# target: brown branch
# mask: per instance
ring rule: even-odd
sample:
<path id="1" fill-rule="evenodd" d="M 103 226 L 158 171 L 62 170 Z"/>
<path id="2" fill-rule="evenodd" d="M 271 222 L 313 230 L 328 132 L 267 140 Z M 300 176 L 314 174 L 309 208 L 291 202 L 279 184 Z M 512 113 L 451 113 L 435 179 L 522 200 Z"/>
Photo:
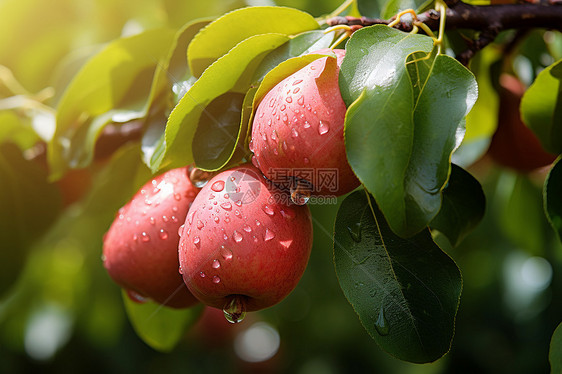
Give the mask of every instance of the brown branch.
<path id="1" fill-rule="evenodd" d="M 458 0 L 447 0 L 448 8 L 446 12 L 446 29 L 468 29 L 480 32 L 478 39 L 468 42 L 467 50 L 456 57 L 464 64 L 478 51 L 493 41 L 501 31 L 512 29 L 527 29 L 536 28 L 562 30 L 562 5 L 561 0 L 550 0 L 549 4 L 514 4 L 479 6 L 470 5 Z M 333 17 L 326 22 L 331 26 L 344 24 L 351 26 L 369 26 L 377 24 L 388 24 L 393 21 L 394 17 L 388 20 L 363 17 L 359 18 L 351 17 Z M 418 20 L 426 24 L 430 29 L 435 31 L 439 29 L 440 14 L 435 10 L 430 10 L 418 15 Z M 412 20 L 400 22 L 394 27 L 405 32 L 412 31 L 413 27 Z"/>

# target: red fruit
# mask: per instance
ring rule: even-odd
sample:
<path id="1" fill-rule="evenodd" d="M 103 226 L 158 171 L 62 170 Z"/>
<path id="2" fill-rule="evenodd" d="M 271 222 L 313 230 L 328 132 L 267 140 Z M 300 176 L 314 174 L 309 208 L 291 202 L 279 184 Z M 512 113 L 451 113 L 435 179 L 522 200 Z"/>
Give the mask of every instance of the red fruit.
<path id="1" fill-rule="evenodd" d="M 195 200 L 189 213 L 180 239 L 179 250 L 180 270 L 189 289 L 199 300 L 209 306 L 222 309 L 232 302 L 232 319 L 236 322 L 244 311 L 260 310 L 278 303 L 294 289 L 306 268 L 312 246 L 312 224 L 308 206 L 286 205 L 282 200 L 289 200 L 286 194 L 272 188 L 257 168 L 250 165 L 244 165 L 218 174 L 204 186 Z"/>
<path id="2" fill-rule="evenodd" d="M 129 296 L 134 300 L 140 301 L 144 298 L 150 298 L 159 303 L 174 308 L 181 308 L 194 305 L 197 301 L 185 286 L 178 270 L 179 265 L 177 252 L 179 240 L 178 232 L 185 219 L 189 208 L 199 190 L 192 185 L 188 177 L 188 168 L 178 168 L 167 172 L 146 183 L 126 205 L 120 209 L 115 220 L 104 238 L 104 265 L 112 279 L 119 285 L 128 291 Z"/>
<path id="3" fill-rule="evenodd" d="M 338 58 L 324 57 L 316 60 L 280 82 L 264 96 L 256 111 L 253 123 L 251 149 L 254 153 L 254 162 L 267 177 L 276 182 L 287 182 L 287 176 L 303 179 L 312 184 L 311 193 L 317 195 L 342 195 L 356 188 L 359 183 L 347 161 L 344 140 L 344 123 L 346 108 L 340 93 L 338 82 L 339 67 L 345 54 L 345 50 L 333 50 Z M 312 170 L 311 176 L 296 170 Z M 337 170 L 337 176 L 332 173 Z"/>
<path id="4" fill-rule="evenodd" d="M 523 122 L 520 116 L 519 106 L 523 95 L 525 91 L 524 85 L 516 78 L 507 74 L 503 74 L 500 78 L 500 89 L 499 94 L 500 100 L 498 118 L 498 127 L 492 139 L 488 152 L 492 158 L 499 164 L 521 171 L 527 172 L 550 164 L 556 159 L 556 155 L 548 153 L 543 149 L 538 139 L 534 134 Z"/>

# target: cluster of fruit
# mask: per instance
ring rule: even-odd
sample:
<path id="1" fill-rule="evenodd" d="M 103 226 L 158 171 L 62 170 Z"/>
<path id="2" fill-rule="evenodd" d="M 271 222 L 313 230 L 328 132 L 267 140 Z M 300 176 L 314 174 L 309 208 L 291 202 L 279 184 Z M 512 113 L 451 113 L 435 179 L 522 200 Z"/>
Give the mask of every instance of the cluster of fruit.
<path id="1" fill-rule="evenodd" d="M 254 114 L 250 149 L 253 153 L 252 162 L 219 173 L 210 178 L 201 178 L 199 169 L 191 166 L 171 170 L 156 177 L 142 187 L 127 205 L 120 209 L 104 240 L 104 265 L 114 281 L 126 290 L 132 299 L 141 302 L 147 298 L 170 307 L 179 308 L 188 307 L 198 302 L 224 310 L 226 318 L 232 322 L 241 322 L 246 311 L 255 311 L 277 304 L 294 289 L 306 268 L 312 245 L 312 223 L 307 201 L 309 196 L 329 193 L 338 196 L 353 190 L 359 183 L 346 160 L 343 131 L 346 108 L 339 91 L 338 74 L 345 51 L 335 50 L 336 59 L 332 56 L 321 57 L 280 82 L 263 97 Z M 335 170 L 335 183 L 328 188 L 317 183 L 313 173 L 296 176 L 293 171 L 302 170 Z"/>

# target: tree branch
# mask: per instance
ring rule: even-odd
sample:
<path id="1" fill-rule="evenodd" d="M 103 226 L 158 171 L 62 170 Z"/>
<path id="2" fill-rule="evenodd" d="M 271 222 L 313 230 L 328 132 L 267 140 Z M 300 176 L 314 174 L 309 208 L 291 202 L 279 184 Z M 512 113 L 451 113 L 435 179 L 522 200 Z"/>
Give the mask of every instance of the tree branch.
<path id="1" fill-rule="evenodd" d="M 562 30 L 562 6 L 559 0 L 550 0 L 549 4 L 544 5 L 538 4 L 514 4 L 479 6 L 470 5 L 458 0 L 447 0 L 448 8 L 446 12 L 446 29 L 468 29 L 481 32 L 479 38 L 468 43 L 467 50 L 456 57 L 465 65 L 476 52 L 492 42 L 501 31 L 512 29 L 525 29 L 536 28 Z M 363 17 L 359 18 L 351 17 L 335 17 L 327 20 L 328 25 L 370 26 L 377 24 L 390 24 L 396 17 L 386 20 Z M 436 31 L 439 27 L 440 13 L 433 9 L 418 15 L 418 20 L 424 23 L 432 30 Z M 393 27 L 409 33 L 413 28 L 412 19 L 398 23 Z"/>

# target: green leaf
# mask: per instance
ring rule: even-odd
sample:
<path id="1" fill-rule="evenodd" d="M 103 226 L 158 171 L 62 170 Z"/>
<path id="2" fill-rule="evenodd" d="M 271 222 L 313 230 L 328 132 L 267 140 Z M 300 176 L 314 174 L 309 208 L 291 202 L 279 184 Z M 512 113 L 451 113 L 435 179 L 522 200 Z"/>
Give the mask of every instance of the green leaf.
<path id="1" fill-rule="evenodd" d="M 464 237 L 474 229 L 484 216 L 486 202 L 484 193 L 480 184 L 472 175 L 457 165 L 452 164 L 451 174 L 447 185 L 443 191 L 443 201 L 439 213 L 430 223 L 431 229 L 436 229 L 445 235 L 451 244 L 455 247 L 462 241 Z"/>
<path id="2" fill-rule="evenodd" d="M 155 74 L 148 105 L 150 109 L 146 120 L 147 124 L 142 141 L 142 148 L 143 160 L 147 165 L 151 165 L 162 156 L 164 150 L 165 126 L 170 103 L 176 104 L 194 83 L 195 79 L 192 75 L 187 64 L 186 52 L 188 45 L 201 28 L 209 24 L 210 20 L 199 19 L 189 22 L 176 32 L 174 39 L 166 60 L 158 65 Z"/>
<path id="3" fill-rule="evenodd" d="M 560 324 L 553 333 L 550 344 L 549 359 L 550 364 L 551 368 L 551 373 L 562 373 L 562 324 Z"/>
<path id="4" fill-rule="evenodd" d="M 498 206 L 500 226 L 504 233 L 510 241 L 521 249 L 525 250 L 533 255 L 544 256 L 544 252 L 547 247 L 548 238 L 546 234 L 550 231 L 550 226 L 544 212 L 543 204 L 544 204 L 541 190 L 528 176 L 519 173 L 504 171 L 498 180 L 496 191 L 497 195 L 493 200 Z"/>
<path id="5" fill-rule="evenodd" d="M 254 79 L 255 82 L 261 82 L 264 78 L 266 74 L 285 61 L 292 58 L 302 56 L 323 49 L 329 48 L 334 40 L 334 33 L 326 33 L 322 30 L 316 30 L 302 33 L 292 38 L 281 46 L 268 54 L 264 59 L 258 68 L 255 74 Z"/>
<path id="6" fill-rule="evenodd" d="M 55 178 L 61 175 L 67 167 L 80 167 L 88 165 L 93 156 L 93 145 L 107 122 L 124 122 L 144 116 L 156 66 L 166 57 L 174 36 L 174 31 L 166 29 L 148 31 L 128 38 L 115 40 L 86 63 L 67 88 L 59 104 L 57 114 L 57 127 L 49 148 L 49 161 Z"/>
<path id="7" fill-rule="evenodd" d="M 474 104 L 477 96 L 477 84 L 473 75 L 455 59 L 445 55 L 439 55 L 434 58 L 424 59 L 424 53 L 410 55 L 407 66 L 414 91 L 414 141 L 405 181 L 407 229 L 406 234 L 412 234 L 424 228 L 438 212 L 441 206 L 441 191 L 448 179 L 452 151 L 461 143 L 464 134 L 464 126 L 459 126 Z"/>
<path id="8" fill-rule="evenodd" d="M 340 285 L 346 297 L 353 307 L 370 336 L 386 351 L 399 359 L 417 363 L 433 362 L 449 351 L 454 332 L 454 325 L 462 287 L 461 274 L 454 261 L 434 243 L 427 229 L 409 239 L 400 238 L 393 233 L 373 201 L 369 202 L 365 191 L 355 191 L 343 201 L 336 218 L 334 240 L 334 261 Z"/>
<path id="9" fill-rule="evenodd" d="M 341 67 L 339 81 L 342 97 L 348 108 L 346 115 L 345 136 L 347 158 L 353 170 L 360 180 L 373 195 L 393 230 L 403 235 L 411 233 L 414 229 L 419 231 L 419 227 L 409 227 L 405 201 L 406 191 L 404 184 L 414 141 L 414 129 L 413 112 L 414 108 L 413 91 L 405 65 L 408 55 L 417 51 L 431 52 L 433 45 L 432 39 L 426 36 L 407 34 L 385 26 L 375 26 L 361 29 L 353 34 L 346 46 L 346 55 Z"/>
<path id="10" fill-rule="evenodd" d="M 361 16 L 375 18 L 382 18 L 381 14 L 383 9 L 385 8 L 386 0 L 357 0 L 357 6 Z"/>
<path id="11" fill-rule="evenodd" d="M 523 96 L 520 109 L 523 121 L 538 137 L 544 149 L 551 153 L 556 154 L 562 154 L 562 59 L 543 70 L 528 89 Z"/>
<path id="12" fill-rule="evenodd" d="M 548 175 L 544 185 L 543 194 L 544 208 L 549 222 L 558 236 L 559 240 L 562 240 L 562 197 L 560 191 L 562 191 L 562 163 L 560 158 L 558 158 Z"/>
<path id="13" fill-rule="evenodd" d="M 125 291 L 122 291 L 122 295 L 128 316 L 138 336 L 147 344 L 156 350 L 163 352 L 170 352 L 178 343 L 186 332 L 197 320 L 203 309 L 202 305 L 197 306 L 185 309 L 172 309 L 150 301 L 141 304 L 133 301 L 127 296 Z"/>
<path id="14" fill-rule="evenodd" d="M 192 74 L 196 77 L 200 77 L 204 70 L 216 60 L 225 54 L 236 45 L 246 39 L 255 35 L 273 33 L 289 36 L 312 30 L 318 29 L 319 25 L 312 16 L 296 9 L 281 7 L 267 7 L 249 7 L 236 10 L 226 14 L 205 27 L 193 40 L 190 44 L 187 52 L 189 64 Z"/>
<path id="15" fill-rule="evenodd" d="M 425 0 L 389 0 L 384 3 L 382 10 L 382 16 L 381 18 L 385 19 L 389 19 L 391 18 L 401 11 L 408 9 L 412 9 L 416 10 L 424 6 L 427 1 Z"/>
<path id="16" fill-rule="evenodd" d="M 0 295 L 6 291 L 15 281 L 24 263 L 30 245 L 48 229 L 60 212 L 61 204 L 61 198 L 60 193 L 56 185 L 47 182 L 47 170 L 38 163 L 26 160 L 23 156 L 21 151 L 14 143 L 2 143 L 0 147 L 0 234 L 2 240 L 2 249 L 0 249 Z"/>
<path id="17" fill-rule="evenodd" d="M 164 167 L 177 167 L 189 164 L 194 161 L 191 146 L 199 120 L 205 108 L 214 99 L 228 92 L 235 92 L 244 93 L 249 89 L 254 71 L 266 54 L 289 40 L 287 36 L 278 34 L 265 34 L 248 38 L 239 44 L 209 67 L 184 96 L 169 116 L 165 136 L 165 150 L 160 158 L 154 159 L 155 162 L 151 165 L 152 170 L 156 171 Z"/>
<path id="18" fill-rule="evenodd" d="M 216 98 L 207 105 L 200 118 L 195 135 L 194 135 L 192 148 L 196 165 L 203 170 L 214 171 L 219 170 L 230 158 L 236 146 L 241 131 L 242 107 L 245 95 L 241 93 L 234 93 L 230 92 L 222 95 Z"/>

